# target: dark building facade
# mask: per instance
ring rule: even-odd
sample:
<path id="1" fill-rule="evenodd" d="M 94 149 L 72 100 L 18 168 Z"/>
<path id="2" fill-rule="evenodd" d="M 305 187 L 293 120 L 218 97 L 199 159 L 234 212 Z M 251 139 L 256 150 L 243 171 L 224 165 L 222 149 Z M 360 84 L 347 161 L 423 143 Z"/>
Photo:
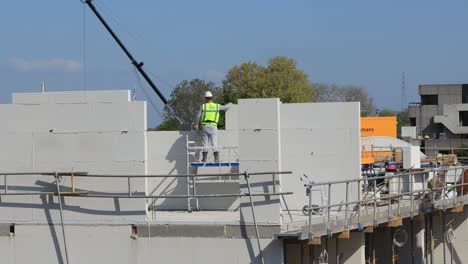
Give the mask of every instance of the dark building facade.
<path id="1" fill-rule="evenodd" d="M 434 154 L 438 148 L 442 152 L 446 152 L 451 149 L 456 148 L 468 147 L 468 84 L 443 84 L 439 85 L 419 85 L 420 102 L 416 103 L 409 103 L 410 126 L 416 127 L 416 133 L 422 137 L 429 138 L 421 142 L 421 146 L 426 148 L 426 154 Z M 434 149 L 427 153 L 427 149 Z"/>

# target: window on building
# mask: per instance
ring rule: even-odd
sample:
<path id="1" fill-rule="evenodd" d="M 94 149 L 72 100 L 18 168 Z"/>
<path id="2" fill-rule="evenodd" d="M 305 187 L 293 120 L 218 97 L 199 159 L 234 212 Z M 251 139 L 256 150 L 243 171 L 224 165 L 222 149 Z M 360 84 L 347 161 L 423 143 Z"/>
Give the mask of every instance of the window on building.
<path id="1" fill-rule="evenodd" d="M 468 126 L 468 111 L 460 111 L 459 114 L 459 120 L 460 124 L 458 125 L 463 126 Z"/>
<path id="2" fill-rule="evenodd" d="M 416 118 L 410 118 L 410 126 L 416 126 Z"/>
<path id="3" fill-rule="evenodd" d="M 464 104 L 468 103 L 468 84 L 463 84 L 462 87 L 462 103 Z"/>
<path id="4" fill-rule="evenodd" d="M 421 104 L 424 105 L 438 105 L 438 95 L 421 95 Z"/>

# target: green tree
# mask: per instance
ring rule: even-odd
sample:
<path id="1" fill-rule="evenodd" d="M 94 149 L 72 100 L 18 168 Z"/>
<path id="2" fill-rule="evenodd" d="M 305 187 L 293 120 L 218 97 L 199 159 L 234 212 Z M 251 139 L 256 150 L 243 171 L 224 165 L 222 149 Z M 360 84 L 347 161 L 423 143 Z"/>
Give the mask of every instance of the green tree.
<path id="1" fill-rule="evenodd" d="M 333 84 L 314 84 L 314 87 L 316 87 L 315 91 L 312 95 L 313 101 L 320 102 L 360 102 L 361 112 L 361 116 L 371 116 L 375 114 L 376 108 L 373 99 L 367 92 L 363 87 L 357 86 L 352 85 L 340 86 Z"/>
<path id="2" fill-rule="evenodd" d="M 409 112 L 408 109 L 404 109 L 404 110 L 397 113 L 397 129 L 398 137 L 401 137 L 401 127 L 404 126 L 409 126 L 410 124 Z"/>
<path id="3" fill-rule="evenodd" d="M 397 112 L 394 111 L 390 109 L 383 109 L 379 111 L 378 116 L 382 117 L 393 116 L 397 116 Z"/>
<path id="4" fill-rule="evenodd" d="M 249 62 L 234 66 L 228 71 L 226 78 L 223 82 L 224 103 L 231 102 L 236 103 L 239 98 L 265 98 L 278 97 L 283 103 L 311 102 L 310 94 L 313 93 L 313 85 L 309 82 L 307 74 L 297 68 L 297 63 L 292 59 L 287 57 L 279 56 L 270 59 L 267 66 L 265 67 L 254 62 Z"/>
<path id="5" fill-rule="evenodd" d="M 199 79 L 185 80 L 176 85 L 176 86 L 172 92 L 169 102 L 179 117 L 181 118 L 190 125 L 196 123 L 196 115 L 204 101 L 204 93 L 207 91 L 211 91 L 215 98 L 222 98 L 222 89 L 218 87 L 217 88 L 213 82 L 208 82 Z M 164 121 L 155 130 L 181 130 L 182 128 L 178 122 L 166 108 L 164 114 Z"/>

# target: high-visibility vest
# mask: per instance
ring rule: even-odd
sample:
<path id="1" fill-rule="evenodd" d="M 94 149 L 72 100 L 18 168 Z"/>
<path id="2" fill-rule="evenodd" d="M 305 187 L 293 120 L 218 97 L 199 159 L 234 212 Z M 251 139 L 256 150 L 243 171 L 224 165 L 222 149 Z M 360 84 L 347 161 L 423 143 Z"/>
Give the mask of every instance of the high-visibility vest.
<path id="1" fill-rule="evenodd" d="M 206 124 L 217 125 L 217 124 L 219 120 L 219 111 L 220 105 L 216 103 L 212 102 L 208 102 L 210 103 L 204 103 L 202 106 L 202 113 L 201 124 Z"/>

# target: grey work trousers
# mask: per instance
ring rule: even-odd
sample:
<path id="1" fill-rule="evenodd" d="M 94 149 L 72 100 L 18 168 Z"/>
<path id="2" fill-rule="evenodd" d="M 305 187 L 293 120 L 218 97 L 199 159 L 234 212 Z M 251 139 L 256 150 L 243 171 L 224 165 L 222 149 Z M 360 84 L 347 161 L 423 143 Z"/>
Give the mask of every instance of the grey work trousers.
<path id="1" fill-rule="evenodd" d="M 201 127 L 202 137 L 202 141 L 204 148 L 203 152 L 208 152 L 210 145 L 212 146 L 213 152 L 217 152 L 218 150 L 217 138 L 218 134 L 218 130 L 216 125 L 202 125 Z"/>

